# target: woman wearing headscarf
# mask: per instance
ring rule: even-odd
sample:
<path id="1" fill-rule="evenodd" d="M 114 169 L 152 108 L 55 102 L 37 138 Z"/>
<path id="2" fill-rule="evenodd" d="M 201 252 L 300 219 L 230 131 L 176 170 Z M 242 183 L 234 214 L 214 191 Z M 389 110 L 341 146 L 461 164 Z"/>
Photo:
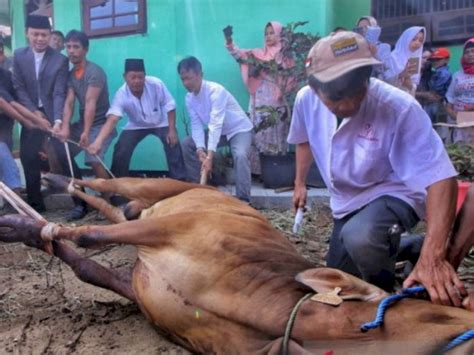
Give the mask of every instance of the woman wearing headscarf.
<path id="1" fill-rule="evenodd" d="M 226 36 L 226 47 L 232 56 L 238 61 L 243 81 L 250 95 L 249 110 L 252 121 L 257 130 L 254 141 L 257 152 L 253 152 L 251 159 L 252 165 L 252 173 L 260 175 L 260 166 L 257 153 L 275 154 L 287 151 L 288 147 L 286 140 L 288 133 L 290 120 L 286 111 L 283 95 L 279 86 L 283 84 L 292 85 L 292 82 L 284 83 L 279 75 L 248 63 L 248 60 L 254 58 L 258 61 L 267 62 L 275 61 L 280 68 L 289 68 L 295 64 L 292 60 L 284 57 L 281 51 L 282 45 L 280 36 L 283 28 L 279 22 L 271 21 L 265 25 L 264 48 L 248 49 L 240 49 L 233 41 L 231 36 Z M 266 113 L 258 110 L 266 106 L 278 110 L 278 117 L 275 122 L 265 124 Z"/>
<path id="2" fill-rule="evenodd" d="M 355 31 L 359 33 L 365 37 L 369 43 L 370 48 L 375 58 L 382 62 L 382 65 L 374 66 L 372 76 L 382 79 L 384 78 L 384 74 L 388 67 L 388 61 L 390 57 L 391 49 L 389 44 L 380 42 L 379 39 L 381 33 L 381 29 L 378 25 L 377 21 L 374 17 L 370 16 L 363 16 L 356 21 L 356 26 Z"/>
<path id="3" fill-rule="evenodd" d="M 465 42 L 461 59 L 461 63 L 462 69 L 454 73 L 451 83 L 446 94 L 447 104 L 446 110 L 449 116 L 448 119 L 448 123 L 455 123 L 456 119 L 457 113 L 463 111 L 474 111 L 474 37 Z M 454 130 L 454 142 L 463 141 L 467 143 L 474 144 L 474 127 L 469 127 Z"/>
<path id="4" fill-rule="evenodd" d="M 396 43 L 395 48 L 392 52 L 388 62 L 388 68 L 385 74 L 385 81 L 409 93 L 414 96 L 417 86 L 420 82 L 423 47 L 426 35 L 426 31 L 424 27 L 417 26 L 413 26 L 404 31 Z"/>

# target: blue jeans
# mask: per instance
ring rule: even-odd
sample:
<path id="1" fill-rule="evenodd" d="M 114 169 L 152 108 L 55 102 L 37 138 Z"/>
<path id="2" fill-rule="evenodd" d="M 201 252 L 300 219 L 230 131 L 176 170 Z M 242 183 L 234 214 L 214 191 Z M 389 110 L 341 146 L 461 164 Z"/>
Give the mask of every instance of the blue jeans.
<path id="1" fill-rule="evenodd" d="M 13 189 L 21 187 L 21 182 L 19 170 L 9 148 L 4 142 L 0 142 L 0 180 L 6 184 L 10 189 Z"/>
<path id="2" fill-rule="evenodd" d="M 242 132 L 235 134 L 228 142 L 225 136 L 221 136 L 218 147 L 230 145 L 233 160 L 235 180 L 236 190 L 236 197 L 241 200 L 248 202 L 250 202 L 251 181 L 250 160 L 250 151 L 252 140 L 252 131 Z M 195 182 L 199 182 L 200 176 L 201 165 L 196 153 L 197 149 L 193 138 L 190 136 L 183 140 L 182 145 L 183 157 L 186 168 L 188 181 Z M 206 130 L 206 144 L 208 135 Z"/>

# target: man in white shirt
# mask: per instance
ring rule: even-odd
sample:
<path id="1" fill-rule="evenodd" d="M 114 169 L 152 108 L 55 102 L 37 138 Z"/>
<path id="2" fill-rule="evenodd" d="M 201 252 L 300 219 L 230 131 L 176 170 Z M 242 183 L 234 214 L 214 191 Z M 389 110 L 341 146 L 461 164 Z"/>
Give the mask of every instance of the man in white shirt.
<path id="1" fill-rule="evenodd" d="M 412 228 L 426 213 L 428 224 L 427 233 L 418 262 L 404 285 L 408 287 L 415 283 L 422 283 L 427 289 L 433 302 L 461 306 L 461 298 L 466 292 L 454 269 L 446 259 L 446 246 L 454 218 L 454 208 L 456 200 L 456 173 L 439 138 L 433 130 L 429 118 L 413 97 L 370 76 L 373 65 L 380 63 L 373 58 L 365 38 L 352 32 L 342 31 L 321 39 L 308 54 L 307 70 L 309 86 L 300 90 L 296 99 L 288 141 L 296 146 L 296 173 L 294 199 L 294 207 L 304 207 L 307 197 L 305 182 L 308 170 L 314 157 L 331 195 L 331 206 L 334 217 L 334 227 L 327 259 L 328 266 L 344 270 L 388 290 L 393 289 L 395 264 L 400 242 L 400 230 Z"/>
<path id="2" fill-rule="evenodd" d="M 157 136 L 163 144 L 168 164 L 170 177 L 179 180 L 185 180 L 186 176 L 182 155 L 175 124 L 175 101 L 162 81 L 156 77 L 146 76 L 144 63 L 143 59 L 125 59 L 125 82 L 116 93 L 111 106 L 107 113 L 107 120 L 94 142 L 89 146 L 88 151 L 93 154 L 99 151 L 107 137 L 114 129 L 118 121 L 125 113 L 128 117 L 128 122 L 124 128 L 114 148 L 113 160 L 111 169 L 115 176 L 120 177 L 129 176 L 129 165 L 134 149 L 144 138 L 151 134 Z"/>
<path id="3" fill-rule="evenodd" d="M 218 147 L 226 144 L 230 145 L 233 159 L 237 198 L 246 202 L 250 202 L 251 179 L 249 155 L 252 137 L 253 124 L 232 95 L 221 85 L 214 82 L 203 80 L 203 76 L 201 63 L 194 57 L 187 57 L 178 64 L 178 72 L 185 87 L 188 91 L 186 98 L 186 106 L 191 125 L 192 136 L 185 139 L 182 143 L 183 156 L 189 181 L 198 182 L 201 170 L 206 175 L 212 171 L 212 160 Z"/>

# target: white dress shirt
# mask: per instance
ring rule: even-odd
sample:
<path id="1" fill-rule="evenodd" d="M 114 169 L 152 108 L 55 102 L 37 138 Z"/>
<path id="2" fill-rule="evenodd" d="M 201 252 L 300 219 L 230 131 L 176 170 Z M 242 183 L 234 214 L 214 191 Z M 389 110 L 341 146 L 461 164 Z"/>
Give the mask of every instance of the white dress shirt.
<path id="1" fill-rule="evenodd" d="M 33 50 L 35 62 L 35 67 L 36 79 L 38 82 L 42 63 L 45 53 L 46 52 L 42 52 L 40 53 Z M 38 106 L 39 108 L 43 107 L 43 105 L 40 96 L 40 87 L 38 83 Z"/>
<path id="2" fill-rule="evenodd" d="M 117 91 L 114 97 L 112 104 L 106 115 L 114 115 L 122 118 L 126 114 L 129 120 L 123 130 L 129 130 L 155 128 L 166 127 L 169 125 L 167 113 L 175 109 L 176 105 L 175 101 L 162 81 L 156 77 L 146 76 L 144 90 L 140 98 L 133 95 L 125 82 Z"/>
<path id="3" fill-rule="evenodd" d="M 253 126 L 249 118 L 232 95 L 221 85 L 217 83 L 203 80 L 200 90 L 198 94 L 190 93 L 186 94 L 186 106 L 191 122 L 192 136 L 195 142 L 197 148 L 205 148 L 204 126 L 207 125 L 209 133 L 207 150 L 216 151 L 221 135 L 225 135 L 229 141 L 235 134 L 252 130 Z"/>

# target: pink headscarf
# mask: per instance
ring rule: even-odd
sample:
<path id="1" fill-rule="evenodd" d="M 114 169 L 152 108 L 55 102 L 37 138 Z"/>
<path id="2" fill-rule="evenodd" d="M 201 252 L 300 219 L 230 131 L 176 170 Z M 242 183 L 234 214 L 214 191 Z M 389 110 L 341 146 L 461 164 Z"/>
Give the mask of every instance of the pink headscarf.
<path id="1" fill-rule="evenodd" d="M 246 55 L 242 58 L 247 60 L 249 56 L 252 55 L 259 60 L 266 61 L 276 60 L 277 63 L 285 62 L 282 64 L 287 67 L 290 67 L 295 64 L 290 60 L 282 60 L 281 49 L 281 44 L 280 37 L 283 27 L 281 23 L 275 21 L 271 21 L 265 26 L 265 30 L 270 25 L 273 29 L 277 38 L 276 44 L 272 46 L 268 46 L 265 41 L 264 48 L 258 48 L 247 51 Z M 251 95 L 255 94 L 262 80 L 261 75 L 258 77 L 249 77 L 249 65 L 244 63 L 240 67 L 243 81 Z"/>
<path id="2" fill-rule="evenodd" d="M 461 58 L 461 63 L 464 73 L 472 75 L 474 74 L 474 64 L 468 63 L 465 61 L 464 56 L 464 52 L 466 49 L 467 45 L 473 43 L 474 45 L 474 38 L 470 38 L 470 39 L 466 41 L 463 47 L 463 54 Z"/>

